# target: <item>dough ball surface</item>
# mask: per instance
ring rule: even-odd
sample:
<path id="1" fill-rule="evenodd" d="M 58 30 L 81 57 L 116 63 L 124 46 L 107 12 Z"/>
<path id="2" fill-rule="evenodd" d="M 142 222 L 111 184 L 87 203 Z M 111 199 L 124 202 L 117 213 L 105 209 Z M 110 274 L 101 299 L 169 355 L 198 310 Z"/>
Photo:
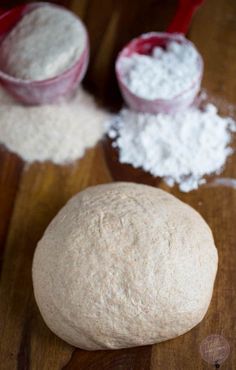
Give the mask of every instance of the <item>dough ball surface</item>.
<path id="1" fill-rule="evenodd" d="M 190 330 L 202 320 L 208 308 L 211 299 L 217 267 L 218 257 L 211 231 L 201 216 L 193 209 L 166 192 L 149 186 L 131 183 L 113 183 L 89 188 L 75 196 L 64 206 L 50 224 L 36 248 L 33 264 L 33 281 L 35 297 L 41 313 L 46 323 L 52 331 L 67 342 L 77 347 L 91 350 L 102 349 L 113 349 L 152 344 L 176 337 Z"/>

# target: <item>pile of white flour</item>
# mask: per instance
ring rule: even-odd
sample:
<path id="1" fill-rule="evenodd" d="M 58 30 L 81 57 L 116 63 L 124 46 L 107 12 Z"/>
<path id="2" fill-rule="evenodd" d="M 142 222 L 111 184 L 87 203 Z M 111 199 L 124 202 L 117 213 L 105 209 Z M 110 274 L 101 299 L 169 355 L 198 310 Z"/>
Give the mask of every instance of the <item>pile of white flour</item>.
<path id="1" fill-rule="evenodd" d="M 182 44 L 174 41 L 167 44 L 166 50 L 160 47 L 155 47 L 151 56 L 138 54 L 134 54 L 129 57 L 123 57 L 120 59 L 118 67 L 121 73 L 122 78 L 124 82 L 133 93 L 138 96 L 150 100 L 159 98 L 162 99 L 170 99 L 189 88 L 198 75 L 199 73 L 199 54 L 192 43 Z"/>
<path id="2" fill-rule="evenodd" d="M 65 9 L 53 6 L 48 4 L 39 7 L 27 13 L 23 17 L 6 37 L 0 47 L 0 66 L 3 71 L 15 77 L 28 80 L 44 80 L 56 76 L 75 63 L 85 48 L 86 36 L 84 27 L 78 18 L 70 12 Z"/>
<path id="3" fill-rule="evenodd" d="M 72 100 L 62 102 L 56 105 L 34 106 L 24 106 L 15 101 L 2 87 L 0 90 L 0 143 L 7 147 L 11 151 L 17 154 L 27 162 L 42 161 L 51 161 L 57 164 L 67 163 L 83 156 L 86 148 L 91 147 L 104 135 L 104 120 L 108 119 L 108 114 L 98 107 L 91 96 L 80 88 Z"/>
<path id="4" fill-rule="evenodd" d="M 226 160 L 227 156 L 231 154 L 232 150 L 229 146 L 231 138 L 230 132 L 235 131 L 236 125 L 233 119 L 220 117 L 217 112 L 217 108 L 213 104 L 208 104 L 203 111 L 196 107 L 191 107 L 174 115 L 162 114 L 153 115 L 146 113 L 138 113 L 127 109 L 123 109 L 118 116 L 114 117 L 109 130 L 108 134 L 114 141 L 112 145 L 119 148 L 119 156 L 120 162 L 130 164 L 137 168 L 139 167 L 155 176 L 163 177 L 167 184 L 171 186 L 175 183 L 179 184 L 179 189 L 186 192 L 198 188 L 198 185 L 204 182 L 203 176 L 211 174 L 215 172 L 220 172 Z"/>

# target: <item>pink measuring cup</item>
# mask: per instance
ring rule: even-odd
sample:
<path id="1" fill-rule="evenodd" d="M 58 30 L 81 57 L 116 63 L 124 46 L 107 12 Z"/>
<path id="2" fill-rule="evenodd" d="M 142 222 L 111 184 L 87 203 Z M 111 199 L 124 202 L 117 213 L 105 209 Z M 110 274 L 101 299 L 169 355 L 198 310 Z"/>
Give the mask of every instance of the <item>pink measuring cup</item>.
<path id="1" fill-rule="evenodd" d="M 89 41 L 87 32 L 84 26 L 84 31 L 86 39 L 84 49 L 78 60 L 74 64 L 74 65 L 59 75 L 49 79 L 37 81 L 22 80 L 9 75 L 6 73 L 0 70 L 0 83 L 15 97 L 22 103 L 29 105 L 38 105 L 54 103 L 61 97 L 66 96 L 70 96 L 76 89 L 86 73 L 89 59 Z M 6 35 L 26 13 L 38 7 L 45 6 L 49 6 L 58 7 L 58 5 L 43 3 L 35 3 L 18 6 L 7 11 L 1 11 L 0 20 L 0 39 L 2 40 Z"/>
<path id="2" fill-rule="evenodd" d="M 132 109 L 141 112 L 156 113 L 160 112 L 165 113 L 174 113 L 191 105 L 199 92 L 201 84 L 203 72 L 203 61 L 201 56 L 198 52 L 197 67 L 198 65 L 197 72 L 193 79 L 191 86 L 174 97 L 169 99 L 146 99 L 138 96 L 131 91 L 125 83 L 120 66 L 120 61 L 122 57 L 128 57 L 135 53 L 149 55 L 151 54 L 154 47 L 159 46 L 164 47 L 171 41 L 175 41 L 182 44 L 188 44 L 195 48 L 195 45 L 185 38 L 183 33 L 186 33 L 192 16 L 197 7 L 204 1 L 202 0 L 180 0 L 176 14 L 168 29 L 168 32 L 152 32 L 144 34 L 132 40 L 124 47 L 118 55 L 115 65 L 115 70 L 121 93 L 127 105 Z"/>

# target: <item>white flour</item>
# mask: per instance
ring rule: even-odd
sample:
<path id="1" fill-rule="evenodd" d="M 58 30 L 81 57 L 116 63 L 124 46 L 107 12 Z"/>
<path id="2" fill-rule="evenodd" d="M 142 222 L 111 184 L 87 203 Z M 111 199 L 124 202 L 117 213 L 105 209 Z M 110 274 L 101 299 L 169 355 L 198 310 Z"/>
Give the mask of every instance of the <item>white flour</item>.
<path id="1" fill-rule="evenodd" d="M 92 97 L 80 88 L 74 98 L 70 101 L 55 105 L 28 107 L 23 106 L 16 102 L 1 88 L 0 91 L 0 142 L 4 145 L 11 151 L 19 155 L 27 162 L 42 161 L 51 161 L 58 164 L 68 163 L 83 156 L 85 149 L 94 145 L 102 136 L 104 132 L 104 120 L 108 119 L 108 114 L 101 109 L 97 107 Z"/>
<path id="2" fill-rule="evenodd" d="M 150 99 L 148 100 L 159 98 L 167 99 L 172 98 L 190 87 L 199 72 L 198 57 L 198 53 L 194 46 L 190 44 L 180 44 L 173 41 L 168 44 L 166 49 L 159 47 L 154 48 L 152 56 L 134 54 L 130 57 L 124 57 L 120 59 L 119 67 L 125 83 L 134 94 L 143 98 Z"/>
<path id="3" fill-rule="evenodd" d="M 130 164 L 137 168 L 139 167 L 155 176 L 163 177 L 169 186 L 173 186 L 176 182 L 182 191 L 186 192 L 197 188 L 199 184 L 204 182 L 203 176 L 216 172 L 220 172 L 226 160 L 227 156 L 232 153 L 232 149 L 228 146 L 231 139 L 230 131 L 235 131 L 235 122 L 230 118 L 223 118 L 218 115 L 216 106 L 208 104 L 203 111 L 196 107 L 189 108 L 185 111 L 180 112 L 174 115 L 161 114 L 153 115 L 145 113 L 138 113 L 127 109 L 123 109 L 118 116 L 114 117 L 108 135 L 114 139 L 113 145 L 118 147 L 120 162 Z"/>
<path id="4" fill-rule="evenodd" d="M 85 46 L 86 35 L 82 23 L 70 12 L 66 10 L 48 5 L 44 5 L 27 13 L 6 37 L 0 47 L 0 66 L 2 70 L 11 75 L 22 79 L 33 80 L 41 80 L 50 78 L 62 72 L 73 64 L 81 54 Z"/>

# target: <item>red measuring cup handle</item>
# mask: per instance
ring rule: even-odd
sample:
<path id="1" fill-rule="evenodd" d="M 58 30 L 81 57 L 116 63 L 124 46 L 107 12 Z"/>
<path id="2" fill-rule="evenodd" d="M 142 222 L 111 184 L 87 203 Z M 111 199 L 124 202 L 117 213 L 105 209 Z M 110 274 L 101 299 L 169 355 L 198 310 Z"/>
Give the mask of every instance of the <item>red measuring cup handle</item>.
<path id="1" fill-rule="evenodd" d="M 0 9 L 0 33 L 1 35 L 4 34 L 12 29 L 19 20 L 24 13 L 25 10 L 27 5 L 23 4 L 25 5 L 20 5 L 16 7 L 13 9 L 9 10 L 1 8 Z"/>
<path id="2" fill-rule="evenodd" d="M 188 30 L 192 17 L 194 13 L 197 9 L 203 2 L 205 0 L 180 0 L 178 6 L 177 11 L 166 32 L 175 33 L 173 32 L 186 34 Z"/>

